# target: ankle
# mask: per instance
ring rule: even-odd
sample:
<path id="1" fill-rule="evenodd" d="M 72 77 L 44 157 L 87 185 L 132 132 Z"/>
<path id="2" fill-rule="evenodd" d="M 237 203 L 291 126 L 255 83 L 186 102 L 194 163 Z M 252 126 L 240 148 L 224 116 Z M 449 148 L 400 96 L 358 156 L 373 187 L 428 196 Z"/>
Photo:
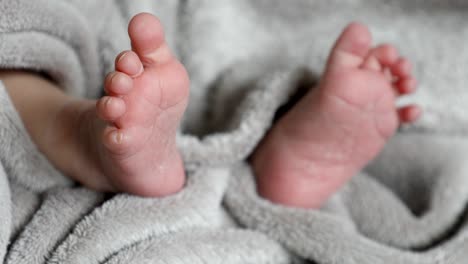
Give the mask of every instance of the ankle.
<path id="1" fill-rule="evenodd" d="M 68 99 L 51 114 L 51 117 L 45 125 L 44 131 L 39 136 L 36 143 L 39 148 L 54 165 L 61 171 L 68 176 L 72 176 L 75 172 L 74 164 L 76 159 L 75 155 L 77 155 L 77 146 L 81 146 L 88 145 L 82 141 L 88 138 L 81 135 L 81 131 L 90 130 L 90 125 L 86 120 L 92 108 L 88 101 L 77 99 Z"/>
<path id="2" fill-rule="evenodd" d="M 73 140 L 76 135 L 76 131 L 78 131 L 83 124 L 88 112 L 92 111 L 92 107 L 87 101 L 79 99 L 72 99 L 70 98 L 57 107 L 55 111 L 52 113 L 50 118 L 45 125 L 45 129 L 39 138 L 40 143 L 39 144 L 52 146 L 56 147 L 61 146 Z"/>

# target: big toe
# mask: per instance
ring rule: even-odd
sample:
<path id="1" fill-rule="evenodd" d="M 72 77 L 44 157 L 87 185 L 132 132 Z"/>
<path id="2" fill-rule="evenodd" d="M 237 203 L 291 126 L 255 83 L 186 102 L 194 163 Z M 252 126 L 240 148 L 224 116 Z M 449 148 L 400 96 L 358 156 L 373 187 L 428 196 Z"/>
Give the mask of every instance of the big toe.
<path id="1" fill-rule="evenodd" d="M 350 24 L 344 29 L 334 46 L 330 55 L 327 68 L 331 70 L 346 68 L 359 67 L 363 62 L 370 50 L 372 40 L 371 35 L 367 27 L 359 23 L 354 22 Z"/>
<path id="2" fill-rule="evenodd" d="M 173 57 L 165 40 L 163 28 L 159 20 L 154 16 L 148 13 L 141 13 L 132 18 L 129 24 L 128 31 L 131 40 L 132 48 L 138 55 L 145 67 L 150 67 L 168 62 Z"/>

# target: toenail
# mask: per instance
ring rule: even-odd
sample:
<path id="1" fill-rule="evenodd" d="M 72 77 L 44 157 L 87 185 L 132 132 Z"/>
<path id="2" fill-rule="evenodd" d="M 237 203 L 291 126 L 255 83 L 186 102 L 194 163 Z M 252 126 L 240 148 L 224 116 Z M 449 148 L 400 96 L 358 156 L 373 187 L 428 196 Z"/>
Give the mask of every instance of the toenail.
<path id="1" fill-rule="evenodd" d="M 111 82 L 112 84 L 112 82 L 115 77 L 116 75 L 117 77 L 117 72 L 113 72 L 112 74 L 111 72 L 110 78 L 109 78 Z"/>
<path id="2" fill-rule="evenodd" d="M 112 138 L 112 139 L 115 143 L 120 144 L 122 143 L 123 138 L 123 134 L 117 131 L 115 131 L 114 133 L 113 131 Z"/>
<path id="3" fill-rule="evenodd" d="M 130 77 L 134 78 L 139 76 L 140 75 L 144 72 L 144 66 L 142 65 L 140 65 L 140 69 L 138 73 L 130 76 Z"/>
<path id="4" fill-rule="evenodd" d="M 112 97 L 108 97 L 110 98 L 107 98 L 106 102 L 105 103 L 107 108 L 109 106 L 112 100 Z"/>
<path id="5" fill-rule="evenodd" d="M 127 56 L 128 52 L 125 52 L 121 54 L 117 62 L 120 62 L 123 58 Z"/>
<path id="6" fill-rule="evenodd" d="M 117 72 L 112 72 L 108 74 L 106 78 L 106 86 L 111 85 L 115 76 L 116 76 Z"/>

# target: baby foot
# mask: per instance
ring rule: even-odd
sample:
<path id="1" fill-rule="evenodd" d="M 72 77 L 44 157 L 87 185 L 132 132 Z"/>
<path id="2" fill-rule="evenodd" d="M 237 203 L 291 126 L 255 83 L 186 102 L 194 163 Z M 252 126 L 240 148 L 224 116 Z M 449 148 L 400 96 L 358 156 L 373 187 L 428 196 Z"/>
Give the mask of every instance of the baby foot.
<path id="1" fill-rule="evenodd" d="M 414 122 L 422 112 L 418 106 L 409 106 L 397 109 L 395 105 L 395 100 L 397 96 L 414 92 L 417 83 L 411 74 L 411 64 L 405 59 L 401 57 L 392 45 L 382 45 L 371 49 L 371 35 L 365 26 L 355 23 L 347 27 L 337 41 L 329 57 L 327 68 L 319 85 L 309 93 L 275 125 L 257 149 L 252 158 L 253 167 L 257 176 L 258 190 L 262 196 L 274 202 L 297 207 L 318 208 L 343 184 L 372 160 L 382 149 L 387 141 L 395 132 L 401 122 Z"/>
<path id="2" fill-rule="evenodd" d="M 96 112 L 98 117 L 105 121 L 96 126 L 97 136 L 94 145 L 98 146 L 96 157 L 99 161 L 99 168 L 103 175 L 107 177 L 109 183 L 116 189 L 143 196 L 163 196 L 179 191 L 185 182 L 185 177 L 183 165 L 180 155 L 176 147 L 175 137 L 178 126 L 187 104 L 188 98 L 189 79 L 184 68 L 171 53 L 164 38 L 161 24 L 155 17 L 149 14 L 139 14 L 132 19 L 128 30 L 132 45 L 132 51 L 124 51 L 116 59 L 115 66 L 116 70 L 108 75 L 105 81 L 105 88 L 108 95 L 96 102 Z"/>

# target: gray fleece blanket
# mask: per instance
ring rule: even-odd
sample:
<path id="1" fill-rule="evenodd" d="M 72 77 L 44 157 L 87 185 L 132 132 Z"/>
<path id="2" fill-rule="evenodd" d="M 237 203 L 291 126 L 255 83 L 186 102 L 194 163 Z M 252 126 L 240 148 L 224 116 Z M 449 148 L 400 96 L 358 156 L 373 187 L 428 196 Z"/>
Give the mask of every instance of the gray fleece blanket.
<path id="1" fill-rule="evenodd" d="M 347 264 L 410 263 L 468 263 L 468 221 L 466 214 L 468 195 L 468 118 L 466 114 L 468 71 L 468 2 L 461 0 L 331 0 L 325 1 L 303 0 L 139 0 L 0 0 L 0 68 L 33 70 L 47 74 L 67 92 L 76 96 L 95 98 L 101 94 L 104 74 L 112 70 L 114 57 L 122 50 L 130 48 L 125 26 L 136 12 L 146 11 L 158 15 L 165 26 L 170 45 L 187 68 L 192 82 L 190 104 L 177 141 L 187 167 L 188 181 L 184 190 L 174 196 L 158 199 L 148 199 L 122 194 L 102 194 L 81 187 L 60 174 L 34 146 L 2 85 L 0 92 L 0 256 L 6 264 L 39 263 L 293 263 Z M 319 79 L 330 47 L 342 28 L 351 20 L 359 20 L 369 25 L 377 42 L 391 42 L 399 46 L 402 53 L 414 61 L 416 74 L 420 82 L 420 92 L 399 103 L 418 102 L 425 108 L 425 116 L 417 124 L 403 128 L 389 143 L 380 156 L 356 176 L 319 210 L 294 209 L 273 204 L 259 197 L 255 191 L 255 181 L 246 159 L 280 113 L 279 109 L 294 97 L 301 87 L 311 87 Z"/>

